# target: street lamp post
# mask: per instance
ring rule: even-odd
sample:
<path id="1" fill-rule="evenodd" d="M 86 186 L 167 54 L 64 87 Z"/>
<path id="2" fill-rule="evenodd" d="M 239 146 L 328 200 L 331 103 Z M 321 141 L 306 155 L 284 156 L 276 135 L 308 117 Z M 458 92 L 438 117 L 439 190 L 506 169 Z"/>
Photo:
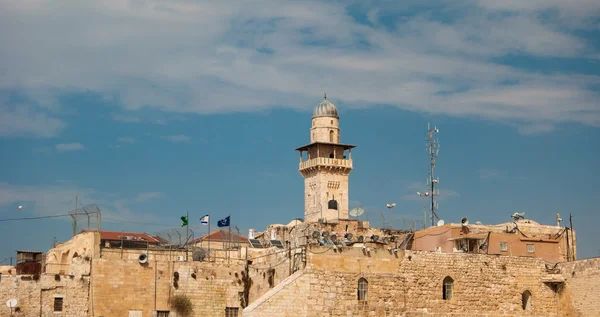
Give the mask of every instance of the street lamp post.
<path id="1" fill-rule="evenodd" d="M 416 193 L 419 195 L 422 199 L 423 197 L 423 229 L 427 228 L 426 227 L 427 219 L 426 221 L 427 215 L 427 211 L 425 207 L 425 205 L 426 201 L 430 194 L 429 192 L 426 192 L 423 194 L 419 192 Z"/>
<path id="2" fill-rule="evenodd" d="M 396 203 L 394 202 L 391 204 L 386 204 L 386 206 L 390 211 L 390 229 L 392 225 L 391 226 L 392 212 L 392 207 L 393 209 L 396 205 Z M 385 228 L 385 225 L 384 226 Z"/>

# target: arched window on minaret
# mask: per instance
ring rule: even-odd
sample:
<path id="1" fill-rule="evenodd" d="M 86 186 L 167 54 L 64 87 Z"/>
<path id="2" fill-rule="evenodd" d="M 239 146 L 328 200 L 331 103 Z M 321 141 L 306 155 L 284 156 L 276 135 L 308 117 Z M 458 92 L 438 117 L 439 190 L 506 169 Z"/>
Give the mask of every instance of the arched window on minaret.
<path id="1" fill-rule="evenodd" d="M 332 143 L 336 142 L 334 140 L 334 131 L 332 130 L 330 130 L 329 137 L 331 143 Z"/>

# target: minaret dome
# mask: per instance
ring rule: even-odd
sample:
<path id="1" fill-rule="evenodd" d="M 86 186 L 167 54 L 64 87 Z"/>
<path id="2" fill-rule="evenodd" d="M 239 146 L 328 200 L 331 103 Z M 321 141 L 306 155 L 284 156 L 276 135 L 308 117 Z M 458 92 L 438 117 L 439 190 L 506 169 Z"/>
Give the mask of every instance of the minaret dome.
<path id="1" fill-rule="evenodd" d="M 322 102 L 317 105 L 314 110 L 313 114 L 313 118 L 320 117 L 332 117 L 339 118 L 338 113 L 338 111 L 335 105 L 328 100 L 327 99 L 326 94 L 325 97 Z"/>

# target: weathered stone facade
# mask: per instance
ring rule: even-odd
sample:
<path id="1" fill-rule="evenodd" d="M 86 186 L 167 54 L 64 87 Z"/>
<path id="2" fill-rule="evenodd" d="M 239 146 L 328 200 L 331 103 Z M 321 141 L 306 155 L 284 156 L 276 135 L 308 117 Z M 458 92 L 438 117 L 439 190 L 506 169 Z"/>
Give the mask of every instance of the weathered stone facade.
<path id="1" fill-rule="evenodd" d="M 63 275 L 57 274 L 27 275 L 14 275 L 8 276 L 4 275 L 0 277 L 0 300 L 2 304 L 0 311 L 0 316 L 10 316 L 9 309 L 5 304 L 7 300 L 13 298 L 18 300 L 18 311 L 14 313 L 14 316 L 28 316 L 57 317 L 64 316 L 83 317 L 90 316 L 88 309 L 89 305 L 90 265 L 90 259 L 86 259 L 82 257 L 77 257 L 73 259 L 72 274 Z M 57 297 L 62 299 L 62 312 L 54 312 L 54 302 Z"/>
<path id="2" fill-rule="evenodd" d="M 348 198 L 348 178 L 352 168 L 351 150 L 353 146 L 340 143 L 339 117 L 335 105 L 325 98 L 315 109 L 313 114 L 310 138 L 311 143 L 298 149 L 300 153 L 299 173 L 305 178 L 305 208 L 304 219 L 308 222 L 316 222 L 320 219 L 332 220 L 337 219 L 347 219 L 349 211 Z M 303 152 L 307 153 L 306 161 L 303 158 Z M 330 205 L 330 201 L 335 201 L 335 205 Z"/>
<path id="3" fill-rule="evenodd" d="M 244 310 L 244 316 L 469 316 L 600 316 L 600 305 L 595 305 L 600 297 L 600 283 L 596 283 L 600 275 L 600 259 L 587 260 L 586 265 L 581 261 L 564 264 L 586 275 L 589 279 L 573 278 L 566 267 L 557 272 L 548 269 L 544 261 L 536 258 L 466 254 L 450 254 L 434 252 L 402 251 L 395 253 L 380 249 L 374 249 L 368 252 L 358 249 L 346 250 L 340 253 L 318 246 L 307 253 L 308 263 L 306 270 L 296 273 Z M 368 280 L 368 299 L 360 302 L 357 297 L 359 278 Z M 453 281 L 452 299 L 443 299 L 443 280 L 449 276 Z M 522 296 L 525 291 L 530 292 L 530 310 L 524 310 Z M 564 289 L 543 280 L 567 279 Z"/>

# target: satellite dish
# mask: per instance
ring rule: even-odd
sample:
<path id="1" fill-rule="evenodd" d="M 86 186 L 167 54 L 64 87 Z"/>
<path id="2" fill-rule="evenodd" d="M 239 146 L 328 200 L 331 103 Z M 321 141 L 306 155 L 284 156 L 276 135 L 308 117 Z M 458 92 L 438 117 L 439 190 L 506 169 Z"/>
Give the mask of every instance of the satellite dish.
<path id="1" fill-rule="evenodd" d="M 437 222 L 437 226 L 443 226 L 445 223 L 443 219 L 441 219 Z"/>
<path id="2" fill-rule="evenodd" d="M 148 255 L 145 253 L 143 253 L 139 255 L 138 260 L 140 264 L 144 264 L 147 263 L 148 259 Z"/>
<path id="3" fill-rule="evenodd" d="M 18 302 L 17 299 L 16 299 L 12 298 L 14 299 L 10 299 L 7 301 L 7 305 L 9 308 L 13 308 L 16 307 Z"/>
<path id="4" fill-rule="evenodd" d="M 323 231 L 321 235 L 323 236 L 321 237 L 328 237 L 329 236 L 329 232 L 327 231 Z"/>
<path id="5" fill-rule="evenodd" d="M 355 208 L 354 208 L 349 211 L 349 215 L 354 217 L 358 217 L 364 213 L 364 210 L 362 206 L 360 206 Z"/>
<path id="6" fill-rule="evenodd" d="M 346 233 L 344 236 L 345 239 L 350 240 L 352 239 L 353 235 L 352 233 Z"/>
<path id="7" fill-rule="evenodd" d="M 383 239 L 382 237 L 382 241 L 384 244 L 388 244 L 389 242 L 388 237 L 384 237 Z"/>
<path id="8" fill-rule="evenodd" d="M 357 237 L 359 238 L 357 239 L 359 243 L 363 243 L 364 242 L 364 238 L 362 235 Z"/>
<path id="9" fill-rule="evenodd" d="M 333 236 L 332 234 L 330 238 L 333 242 L 337 241 L 337 235 L 333 234 Z"/>
<path id="10" fill-rule="evenodd" d="M 315 239 L 320 237 L 320 233 L 317 231 L 313 231 L 312 235 L 313 239 L 314 237 Z"/>
<path id="11" fill-rule="evenodd" d="M 369 238 L 373 241 L 371 242 L 376 242 L 379 238 L 379 236 L 377 235 L 373 235 Z"/>
<path id="12" fill-rule="evenodd" d="M 464 217 L 461 220 L 461 225 L 463 226 L 467 226 L 469 223 L 468 218 Z"/>

